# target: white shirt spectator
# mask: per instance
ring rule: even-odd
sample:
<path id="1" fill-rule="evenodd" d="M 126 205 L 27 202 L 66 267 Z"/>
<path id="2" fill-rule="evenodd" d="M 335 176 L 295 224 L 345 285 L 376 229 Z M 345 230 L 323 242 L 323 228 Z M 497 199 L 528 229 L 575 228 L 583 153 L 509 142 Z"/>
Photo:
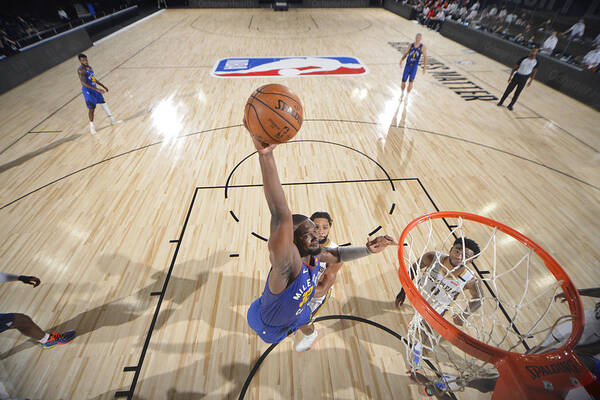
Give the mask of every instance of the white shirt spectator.
<path id="1" fill-rule="evenodd" d="M 501 9 L 498 15 L 499 18 L 502 19 L 507 15 L 507 13 L 506 9 L 502 9 L 502 11 Z"/>
<path id="2" fill-rule="evenodd" d="M 473 5 L 470 9 L 473 10 L 478 10 L 480 6 L 479 2 L 478 1 L 474 4 Z"/>
<path id="3" fill-rule="evenodd" d="M 463 5 L 459 10 L 458 14 L 459 14 L 460 17 L 463 17 L 467 12 L 467 8 Z"/>
<path id="4" fill-rule="evenodd" d="M 474 19 L 477 15 L 477 10 L 472 10 L 468 16 L 467 15 L 466 20 L 470 21 Z"/>
<path id="5" fill-rule="evenodd" d="M 445 16 L 444 11 L 440 9 L 437 13 L 435 17 L 435 19 L 440 21 L 444 21 Z"/>
<path id="6" fill-rule="evenodd" d="M 594 38 L 593 45 L 595 45 L 596 46 L 600 44 L 600 34 L 598 34 L 595 39 Z"/>
<path id="7" fill-rule="evenodd" d="M 508 14 L 505 20 L 506 23 L 508 24 L 512 24 L 515 20 L 517 18 L 515 14 L 511 13 L 512 14 Z"/>
<path id="8" fill-rule="evenodd" d="M 68 20 L 69 18 L 66 12 L 62 9 L 58 9 L 58 14 L 60 18 L 64 20 Z"/>
<path id="9" fill-rule="evenodd" d="M 496 6 L 492 6 L 494 7 L 489 11 L 488 16 L 494 16 L 496 15 L 498 10 L 497 10 Z"/>
<path id="10" fill-rule="evenodd" d="M 540 51 L 543 53 L 548 54 L 552 53 L 555 48 L 557 44 L 558 40 L 557 36 L 553 35 L 552 35 L 546 39 L 543 44 Z"/>
<path id="11" fill-rule="evenodd" d="M 600 63 L 600 48 L 597 48 L 592 50 L 585 55 L 583 59 L 583 63 L 585 68 L 590 69 L 597 67 Z"/>
<path id="12" fill-rule="evenodd" d="M 583 22 L 579 21 L 570 28 L 567 32 L 571 31 L 570 32 L 570 36 L 571 38 L 576 37 L 582 37 L 584 33 L 585 29 L 585 25 Z"/>

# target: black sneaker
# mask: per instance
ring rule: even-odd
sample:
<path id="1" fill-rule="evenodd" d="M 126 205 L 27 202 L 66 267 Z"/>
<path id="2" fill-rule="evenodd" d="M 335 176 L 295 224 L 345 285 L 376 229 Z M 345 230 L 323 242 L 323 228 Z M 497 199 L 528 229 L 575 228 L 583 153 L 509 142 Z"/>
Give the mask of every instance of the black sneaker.
<path id="1" fill-rule="evenodd" d="M 502 103 L 497 103 L 497 106 L 502 106 Z"/>
<path id="2" fill-rule="evenodd" d="M 513 107 L 510 105 L 506 108 L 511 111 L 513 110 Z"/>

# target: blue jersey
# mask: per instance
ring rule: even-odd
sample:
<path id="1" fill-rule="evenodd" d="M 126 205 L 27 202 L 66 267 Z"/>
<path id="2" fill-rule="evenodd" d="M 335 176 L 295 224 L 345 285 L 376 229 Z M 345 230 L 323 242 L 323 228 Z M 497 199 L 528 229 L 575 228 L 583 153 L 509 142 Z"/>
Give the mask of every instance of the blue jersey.
<path id="1" fill-rule="evenodd" d="M 308 304 L 314 295 L 319 263 L 317 258 L 313 267 L 302 264 L 301 271 L 293 282 L 282 292 L 276 295 L 271 293 L 268 286 L 268 277 L 263 294 L 249 307 L 247 316 L 249 325 L 267 343 L 277 343 L 296 330 L 310 321 L 310 310 Z"/>
<path id="2" fill-rule="evenodd" d="M 414 43 L 411 43 L 411 45 L 409 49 L 407 60 L 407 65 L 413 66 L 418 64 L 419 61 L 422 53 L 422 49 L 423 45 L 422 42 L 418 47 L 414 47 Z"/>
<path id="3" fill-rule="evenodd" d="M 90 109 L 94 109 L 96 106 L 96 104 L 106 103 L 101 93 L 97 91 L 82 85 L 82 92 L 86 106 Z M 80 71 L 84 71 L 86 75 L 85 78 L 85 83 L 93 88 L 97 87 L 96 83 L 96 79 L 92 68 L 88 66 L 86 67 L 82 66 L 78 67 Z"/>
<path id="4" fill-rule="evenodd" d="M 96 80 L 93 69 L 89 66 L 85 67 L 83 65 L 78 68 L 86 73 L 86 79 L 85 77 L 86 84 L 87 84 L 93 87 L 97 87 L 96 82 Z"/>

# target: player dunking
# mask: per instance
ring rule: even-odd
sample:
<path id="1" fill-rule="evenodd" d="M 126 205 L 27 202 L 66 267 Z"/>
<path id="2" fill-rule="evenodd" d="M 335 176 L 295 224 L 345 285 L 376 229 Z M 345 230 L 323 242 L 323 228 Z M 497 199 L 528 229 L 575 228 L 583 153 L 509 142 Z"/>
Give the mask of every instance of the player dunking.
<path id="1" fill-rule="evenodd" d="M 407 95 L 409 94 L 412 88 L 414 79 L 415 80 L 418 69 L 418 65 L 421 55 L 423 55 L 423 65 L 422 70 L 425 74 L 427 60 L 426 47 L 421 41 L 422 36 L 419 32 L 415 38 L 415 42 L 410 44 L 409 48 L 405 52 L 400 62 L 400 66 L 406 57 L 407 61 L 403 72 L 401 89 L 402 91 L 401 98 L 403 98 L 406 81 L 409 80 Z"/>
<path id="2" fill-rule="evenodd" d="M 114 119 L 106 103 L 102 94 L 103 93 L 108 92 L 108 88 L 95 78 L 93 69 L 89 66 L 87 56 L 84 54 L 79 54 L 78 57 L 81 65 L 78 69 L 78 74 L 82 87 L 82 91 L 85 102 L 88 109 L 88 113 L 90 124 L 90 134 L 96 134 L 95 128 L 93 123 L 94 117 L 94 112 L 97 104 L 100 104 L 110 120 L 112 125 L 123 121 Z M 98 88 L 97 85 L 101 86 L 103 89 Z"/>
<path id="3" fill-rule="evenodd" d="M 269 256 L 272 265 L 262 295 L 250 305 L 247 315 L 249 326 L 267 343 L 277 343 L 310 321 L 310 309 L 307 304 L 313 297 L 317 283 L 316 279 L 320 261 L 331 264 L 353 260 L 380 252 L 389 245 L 396 244 L 390 236 L 380 236 L 361 247 L 349 247 L 334 249 L 322 249 L 319 245 L 319 238 L 315 223 L 305 216 L 291 213 L 286 200 L 278 175 L 273 150 L 278 145 L 262 143 L 252 136 L 257 151 L 263 179 L 264 192 L 271 215 L 270 234 L 268 242 Z"/>
<path id="4" fill-rule="evenodd" d="M 328 264 L 324 262 L 320 262 L 319 269 L 316 279 L 317 283 L 314 296 L 311 300 L 308 305 L 311 311 L 311 316 L 309 324 L 299 327 L 303 334 L 301 339 L 295 347 L 295 350 L 299 352 L 305 351 L 310 349 L 317 337 L 318 333 L 314 326 L 313 320 L 320 311 L 331 295 L 333 285 L 336 279 L 337 273 L 342 265 L 342 263 L 332 264 Z M 322 248 L 338 248 L 337 244 L 329 239 L 329 233 L 333 220 L 328 212 L 316 212 L 309 218 L 315 223 L 319 237 L 319 243 Z"/>

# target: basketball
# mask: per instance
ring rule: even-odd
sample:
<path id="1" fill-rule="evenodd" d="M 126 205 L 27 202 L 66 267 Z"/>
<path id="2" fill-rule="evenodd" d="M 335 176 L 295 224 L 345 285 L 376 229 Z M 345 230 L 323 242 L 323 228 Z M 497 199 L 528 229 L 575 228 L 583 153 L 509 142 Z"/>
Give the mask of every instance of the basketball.
<path id="1" fill-rule="evenodd" d="M 260 87 L 253 92 L 247 101 L 244 112 L 244 124 L 251 134 L 261 141 L 270 144 L 286 142 L 295 136 L 299 131 L 303 121 L 303 109 L 300 99 L 285 86 L 278 84 L 270 84 Z"/>

